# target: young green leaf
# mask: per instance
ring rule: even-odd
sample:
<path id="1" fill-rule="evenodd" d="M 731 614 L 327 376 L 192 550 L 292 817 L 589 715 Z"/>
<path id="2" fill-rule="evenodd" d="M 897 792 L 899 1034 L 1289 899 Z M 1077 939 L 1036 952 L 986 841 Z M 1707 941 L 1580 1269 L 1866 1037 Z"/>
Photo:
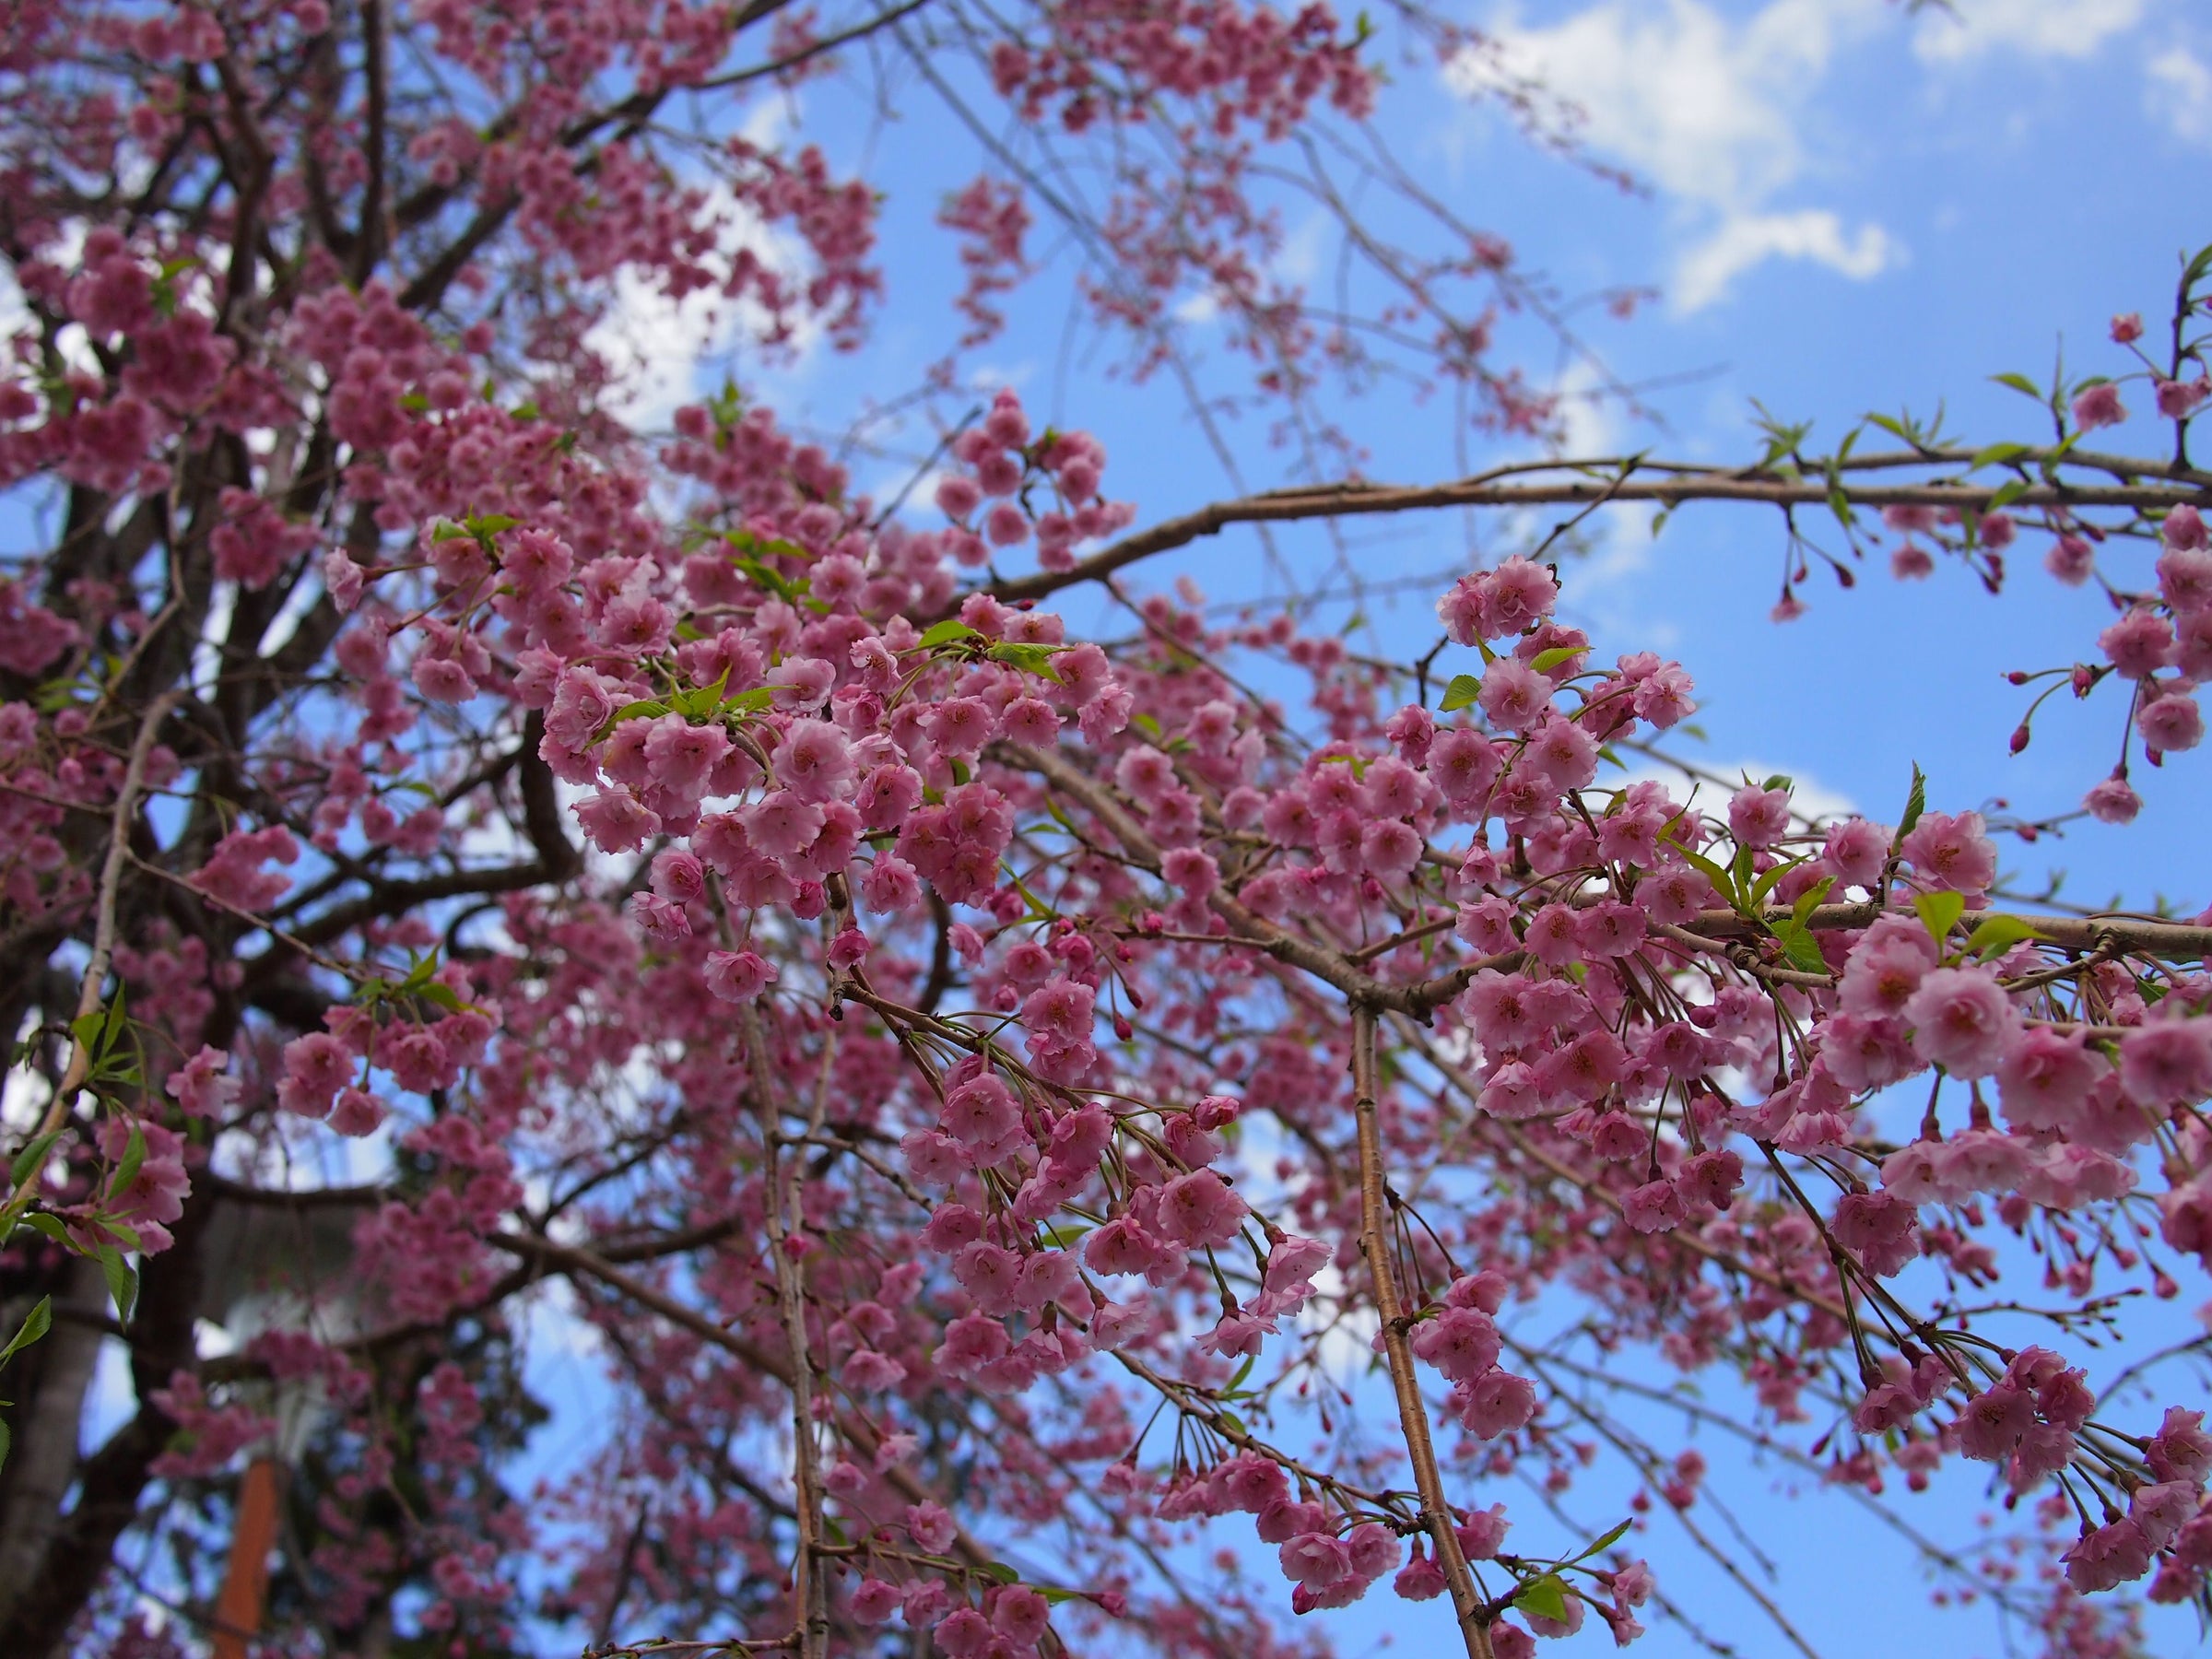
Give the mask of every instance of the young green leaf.
<path id="1" fill-rule="evenodd" d="M 924 632 L 918 642 L 918 649 L 932 650 L 952 642 L 981 637 L 976 629 L 957 618 L 946 618 L 935 624 Z"/>
<path id="2" fill-rule="evenodd" d="M 1536 672 L 1545 674 L 1576 657 L 1587 654 L 1588 646 L 1558 646 L 1540 652 L 1531 660 L 1531 667 Z"/>
<path id="3" fill-rule="evenodd" d="M 1454 712 L 1471 706 L 1476 702 L 1481 688 L 1481 681 L 1476 677 L 1468 675 L 1456 675 L 1449 683 L 1440 705 L 1440 712 Z"/>
<path id="4" fill-rule="evenodd" d="M 1967 946 L 1968 952 L 1982 960 L 1989 960 L 2000 956 L 2024 941 L 2047 937 L 2044 934 L 2022 918 L 2007 914 L 1996 914 L 1989 917 L 1978 924 L 1970 935 Z"/>
<path id="5" fill-rule="evenodd" d="M 1926 801 L 1926 777 L 1915 762 L 1912 768 L 1912 781 L 1903 814 L 1900 820 L 1892 844 L 1893 853 L 1900 846 L 1905 837 L 1912 831 L 1924 812 Z"/>
<path id="6" fill-rule="evenodd" d="M 1915 895 L 1913 901 L 1914 908 L 1936 943 L 1939 950 L 1947 952 L 1948 935 L 1965 910 L 1965 897 L 1958 892 L 1945 891 Z"/>
<path id="7" fill-rule="evenodd" d="M 1548 1573 L 1524 1584 L 1512 1600 L 1515 1607 L 1534 1617 L 1562 1622 L 1568 1618 L 1567 1587 L 1564 1581 L 1556 1573 Z"/>
<path id="8" fill-rule="evenodd" d="M 50 1328 L 52 1320 L 51 1296 L 43 1297 L 30 1311 L 15 1335 L 4 1349 L 0 1349 L 0 1365 L 4 1363 L 18 1351 L 40 1340 Z"/>
<path id="9" fill-rule="evenodd" d="M 45 1162 L 63 1132 L 58 1128 L 36 1137 L 20 1149 L 11 1161 L 9 1171 L 11 1190 L 20 1187 L 33 1178 Z"/>
<path id="10" fill-rule="evenodd" d="M 121 1323 L 127 1324 L 130 1321 L 138 1288 L 137 1277 L 113 1244 L 104 1244 L 100 1247 L 99 1259 Z"/>

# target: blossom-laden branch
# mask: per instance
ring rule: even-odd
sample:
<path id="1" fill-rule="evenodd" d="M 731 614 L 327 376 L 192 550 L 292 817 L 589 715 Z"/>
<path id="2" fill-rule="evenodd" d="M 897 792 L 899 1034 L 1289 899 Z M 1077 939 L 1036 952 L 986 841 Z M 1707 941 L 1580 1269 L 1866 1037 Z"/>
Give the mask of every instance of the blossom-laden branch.
<path id="1" fill-rule="evenodd" d="M 2184 273 L 2169 342 L 2118 319 L 2119 378 L 2031 390 L 2052 434 L 1970 449 L 1902 418 L 1881 453 L 1770 423 L 1765 453 L 1735 472 L 1625 458 L 1512 465 L 1432 488 L 1306 483 L 1137 531 L 1090 433 L 1039 426 L 1011 392 L 939 429 L 932 511 L 869 502 L 842 462 L 734 383 L 644 435 L 615 421 L 601 341 L 635 295 L 712 302 L 761 348 L 856 340 L 879 295 L 872 186 L 730 100 L 897 45 L 885 109 L 920 81 L 985 159 L 942 207 L 970 281 L 947 322 L 972 345 L 1030 260 L 1032 214 L 1084 265 L 1086 303 L 1230 447 L 1176 319 L 1202 290 L 1316 479 L 1342 472 L 1349 441 L 1321 390 L 1391 372 L 1465 390 L 1470 416 L 1533 440 L 1557 409 L 1491 357 L 1489 312 L 1513 306 L 1581 352 L 1540 284 L 1421 187 L 1359 124 L 1382 88 L 1360 29 L 1237 3 L 703 8 L 594 0 L 574 13 L 295 1 L 116 8 L 73 0 L 23 10 L 0 71 L 0 243 L 28 316 L 0 382 L 0 482 L 51 499 L 53 533 L 0 583 L 0 1003 L 47 1119 L 17 1153 L 0 1256 L 18 1441 L 72 1449 L 83 1395 L 33 1327 L 81 1253 L 108 1268 L 116 1318 L 63 1301 L 64 1326 L 124 1346 L 137 1408 L 79 1467 L 73 1503 L 0 1479 L 1 1652 L 143 1653 L 142 1597 L 208 1606 L 239 1454 L 276 1441 L 295 1465 L 270 1639 L 323 1656 L 402 1641 L 491 1652 L 558 1627 L 609 1653 L 861 1651 L 900 1637 L 959 1659 L 1135 1644 L 1175 1655 L 1273 1651 L 1285 1620 L 1359 1599 L 1449 1597 L 1470 1652 L 1512 1659 L 1594 1617 L 1625 1642 L 1658 1596 L 1628 1530 L 1584 1536 L 1560 1519 L 1595 1412 L 1560 1390 L 1632 1352 L 1750 1400 L 1746 1426 L 1866 1499 L 1961 1458 L 1993 1465 L 2050 1578 L 2030 1598 L 2057 1649 L 2091 1652 L 2129 1605 L 2206 1594 L 2212 1440 L 2150 1354 L 2099 1395 L 2088 1369 L 2138 1293 L 2173 1294 L 2212 1257 L 2212 923 L 2016 903 L 1997 881 L 1997 841 L 2064 827 L 1948 811 L 1917 778 L 1894 822 L 1807 817 L 1788 779 L 1599 778 L 1602 761 L 1689 716 L 1688 668 L 1640 651 L 1605 661 L 1557 612 L 1578 528 L 1605 505 L 1732 501 L 1782 520 L 1785 616 L 1816 559 L 1845 576 L 1878 547 L 1908 579 L 1954 556 L 1995 587 L 2018 539 L 2114 605 L 2093 655 L 2018 682 L 2124 702 L 2124 755 L 2162 764 L 2197 746 L 2212 657 L 2212 559 L 2186 429 L 2203 398 L 2205 256 Z M 1312 612 L 1221 625 L 1199 595 L 1134 594 L 1117 577 L 1230 524 L 1482 509 L 1516 528 L 1550 505 L 1559 522 L 1444 588 L 1435 644 L 1359 656 Z M 569 1338 L 600 1362 L 606 1427 L 525 1496 L 549 1277 Z M 1320 207 L 1375 305 L 1326 312 L 1266 282 L 1283 199 Z M 1687 1511 L 1704 1465 L 1613 1432 L 1598 1455 Z M 1034 602 L 1096 577 L 1142 627 L 1088 640 Z M 2155 404 L 2174 457 L 2154 465 L 2089 449 L 2128 398 Z M 1205 1524 L 1281 1571 L 1208 1583 L 1177 1545 Z M 1431 245 L 1394 247 L 1352 213 L 1386 188 Z M 1449 1502 L 1497 1471 L 1541 1489 L 1533 1511 Z M 965 410 L 957 362 L 883 418 Z M 1347 1389 L 1336 1356 L 1372 1310 L 1383 1364 Z M 2083 809 L 2116 820 L 2140 806 L 2123 764 Z M 1477 43 L 1405 7 L 1410 37 L 1452 56 Z M 218 1356 L 199 1322 L 258 1334 Z"/>
<path id="2" fill-rule="evenodd" d="M 1396 1285 L 1392 1261 L 1378 1099 L 1376 1016 L 1372 1009 L 1356 1004 L 1351 1012 L 1351 1065 L 1359 1169 L 1360 1251 L 1370 1275 L 1383 1347 L 1404 1440 L 1421 1500 L 1421 1521 L 1435 1547 L 1469 1659 L 1493 1659 L 1488 1624 L 1490 1612 L 1477 1591 L 1457 1535 L 1458 1517 L 1446 1499 L 1408 1338 L 1410 1324 Z"/>

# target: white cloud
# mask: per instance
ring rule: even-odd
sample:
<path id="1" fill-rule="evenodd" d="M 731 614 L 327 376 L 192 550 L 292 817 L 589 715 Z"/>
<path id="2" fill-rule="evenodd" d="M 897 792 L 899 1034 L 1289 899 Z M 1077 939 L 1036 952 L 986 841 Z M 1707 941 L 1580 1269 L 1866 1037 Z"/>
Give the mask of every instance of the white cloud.
<path id="1" fill-rule="evenodd" d="M 2190 142 L 2212 147 L 2212 70 L 2184 45 L 2178 44 L 2151 57 L 2147 64 L 2146 102 L 2151 113 L 2177 136 Z"/>
<path id="2" fill-rule="evenodd" d="M 657 286 L 625 269 L 618 274 L 609 312 L 586 334 L 585 344 L 607 361 L 617 379 L 606 406 L 627 424 L 643 432 L 667 429 L 677 408 L 699 399 L 700 366 L 721 362 L 746 338 L 766 332 L 768 314 L 752 300 L 732 302 L 715 286 L 673 300 Z M 726 273 L 737 254 L 747 252 L 787 282 L 802 278 L 806 265 L 795 233 L 768 224 L 725 188 L 715 186 L 705 209 L 722 228 L 715 257 L 705 263 Z M 803 360 L 818 342 L 821 329 L 803 313 L 795 324 L 790 347 Z"/>
<path id="3" fill-rule="evenodd" d="M 1737 276 L 1770 258 L 1810 260 L 1854 280 L 1866 280 L 1896 264 L 1900 251 L 1894 240 L 1878 225 L 1867 223 L 1848 236 L 1837 213 L 1821 208 L 1785 213 L 1739 215 L 1726 219 L 1716 233 L 1684 254 L 1677 265 L 1674 298 L 1684 312 L 1697 311 L 1721 298 Z"/>
<path id="4" fill-rule="evenodd" d="M 1949 7 L 1930 6 L 1913 39 L 1914 53 L 1926 62 L 1953 62 L 2003 51 L 2032 56 L 2079 59 L 2090 55 L 2112 37 L 2135 27 L 2143 14 L 2143 0 L 1952 0 Z"/>
<path id="5" fill-rule="evenodd" d="M 1879 28 L 1890 10 L 1887 0 L 1775 0 L 1739 21 L 1698 0 L 1672 0 L 1659 8 L 1606 0 L 1554 26 L 1524 29 L 1511 14 L 1493 25 L 1507 74 L 1534 78 L 1583 111 L 1583 135 L 1593 150 L 1622 162 L 1675 201 L 1695 239 L 1677 266 L 1674 296 L 1685 311 L 1713 303 L 1738 275 L 1770 257 L 1808 260 L 1861 281 L 1888 267 L 1898 251 L 1894 238 L 1872 223 L 1849 233 L 1830 210 L 1770 211 L 1770 202 L 1807 171 L 1798 118 L 1839 49 Z M 1465 91 L 1479 91 L 1488 71 L 1470 56 L 1453 65 L 1453 78 Z"/>

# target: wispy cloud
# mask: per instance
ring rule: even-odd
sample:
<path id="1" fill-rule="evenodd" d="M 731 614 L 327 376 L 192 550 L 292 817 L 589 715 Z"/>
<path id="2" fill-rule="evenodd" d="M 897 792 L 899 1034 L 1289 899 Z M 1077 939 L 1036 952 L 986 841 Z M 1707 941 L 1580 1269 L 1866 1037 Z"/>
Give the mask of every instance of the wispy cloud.
<path id="1" fill-rule="evenodd" d="M 1952 0 L 1948 7 L 1928 7 L 1913 38 L 1913 50 L 1924 62 L 1938 63 L 2007 53 L 2036 57 L 2078 59 L 2090 55 L 2111 39 L 2134 28 L 2145 15 L 2144 0 Z"/>
<path id="2" fill-rule="evenodd" d="M 2186 46 L 2179 43 L 2150 57 L 2147 64 L 2146 102 L 2150 113 L 2176 136 L 2189 142 L 2212 147 L 2212 69 Z"/>
<path id="3" fill-rule="evenodd" d="M 1885 0 L 1774 0 L 1745 18 L 1732 18 L 1701 0 L 1675 0 L 1658 8 L 1609 0 L 1547 27 L 1524 28 L 1512 12 L 1491 24 L 1512 71 L 1533 76 L 1583 111 L 1589 145 L 1649 180 L 1680 212 L 1688 241 L 1677 265 L 1673 299 L 1686 312 L 1721 300 L 1735 279 L 1767 259 L 1807 260 L 1860 281 L 1888 268 L 1902 253 L 1897 239 L 1876 223 L 1847 229 L 1834 210 L 1778 207 L 1774 201 L 1806 173 L 1808 164 L 1799 115 L 1841 48 L 1880 28 L 1890 12 Z M 1482 71 L 1469 59 L 1458 70 L 1463 86 L 1477 90 Z"/>

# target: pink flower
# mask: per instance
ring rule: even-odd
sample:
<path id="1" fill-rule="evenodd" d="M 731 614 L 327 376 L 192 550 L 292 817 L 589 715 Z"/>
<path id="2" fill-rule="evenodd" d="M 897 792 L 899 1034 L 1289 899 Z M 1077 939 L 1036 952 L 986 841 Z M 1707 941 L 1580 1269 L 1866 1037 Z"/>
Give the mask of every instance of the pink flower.
<path id="1" fill-rule="evenodd" d="M 769 857 L 786 861 L 809 848 L 827 820 L 823 806 L 803 800 L 790 789 L 779 789 L 736 814 L 753 847 Z"/>
<path id="2" fill-rule="evenodd" d="M 710 992 L 720 1000 L 734 1003 L 754 1002 L 778 976 L 776 968 L 751 950 L 734 952 L 717 950 L 709 953 L 705 963 L 705 980 Z"/>
<path id="3" fill-rule="evenodd" d="M 2204 718 L 2194 698 L 2184 693 L 2173 692 L 2159 696 L 2145 703 L 2136 715 L 2136 725 L 2147 745 L 2155 751 L 2178 752 L 2194 748 L 2204 734 Z"/>
<path id="4" fill-rule="evenodd" d="M 1992 973 L 1979 968 L 1939 969 L 1928 973 L 1903 1008 L 1903 1017 L 1913 1028 L 1913 1047 L 1924 1058 L 1959 1077 L 1979 1077 L 1995 1071 L 2017 1028 L 2018 1017 L 2007 996 Z"/>
<path id="5" fill-rule="evenodd" d="M 1685 1214 L 1680 1195 L 1671 1182 L 1660 1178 L 1630 1190 L 1622 1196 L 1623 1218 L 1634 1230 L 1644 1233 L 1670 1231 L 1683 1221 Z"/>
<path id="6" fill-rule="evenodd" d="M 1496 747 L 1473 728 L 1458 728 L 1441 734 L 1430 747 L 1427 764 L 1428 775 L 1452 806 L 1465 811 L 1477 806 L 1497 778 L 1501 761 Z"/>
<path id="7" fill-rule="evenodd" d="M 169 1074 L 164 1087 L 188 1117 L 218 1118 L 239 1099 L 243 1088 L 239 1080 L 225 1074 L 230 1061 L 227 1052 L 205 1045 L 178 1070 Z"/>
<path id="8" fill-rule="evenodd" d="M 2092 787 L 2084 797 L 2083 806 L 2097 821 L 2122 826 L 2131 822 L 2140 813 L 2142 799 L 2123 776 L 2117 773 Z"/>
<path id="9" fill-rule="evenodd" d="M 2007 1122 L 2019 1130 L 2063 1129 L 2088 1102 L 2092 1090 L 2109 1067 L 2101 1056 L 2088 1050 L 2080 1034 L 2064 1034 L 2041 1027 L 2020 1030 L 2010 1041 L 1996 1073 L 2001 1102 Z"/>
<path id="10" fill-rule="evenodd" d="M 1536 1401 L 1533 1383 L 1525 1378 L 1494 1368 L 1472 1383 L 1455 1387 L 1451 1399 L 1458 1420 L 1476 1439 L 1493 1440 L 1524 1428 L 1535 1416 Z"/>
<path id="11" fill-rule="evenodd" d="M 2148 1571 L 2153 1552 L 2141 1528 L 2132 1520 L 2120 1520 L 2088 1533 L 2064 1554 L 2066 1580 L 2076 1592 L 2086 1594 L 2112 1588 L 2120 1583 L 2141 1578 Z"/>
<path id="12" fill-rule="evenodd" d="M 2204 1412 L 2178 1407 L 2167 1407 L 2159 1432 L 2151 1440 L 2145 1454 L 2149 1466 L 2161 1481 L 2201 1481 L 2212 1469 L 2212 1436 L 2204 1431 Z"/>
<path id="13" fill-rule="evenodd" d="M 993 1642 L 994 1631 L 984 1614 L 971 1607 L 962 1606 L 953 1610 L 936 1623 L 932 1633 L 935 1648 L 953 1659 L 978 1659 Z"/>
<path id="14" fill-rule="evenodd" d="M 1887 1277 L 1917 1255 L 1918 1214 L 1916 1205 L 1904 1194 L 1891 1190 L 1847 1194 L 1839 1201 L 1830 1227 L 1839 1241 L 1858 1253 L 1869 1269 Z M 1884 1168 L 1885 1184 L 1889 1181 L 1888 1164 Z M 1892 1154 L 1893 1160 L 1903 1154 Z"/>
<path id="15" fill-rule="evenodd" d="M 1273 1244 L 1265 1265 L 1263 1287 L 1266 1292 L 1278 1295 L 1303 1294 L 1310 1289 L 1310 1279 L 1334 1254 L 1325 1241 L 1287 1234 Z"/>
<path id="16" fill-rule="evenodd" d="M 592 843 L 606 853 L 632 852 L 642 846 L 646 839 L 660 829 L 661 818 L 625 789 L 616 789 L 583 797 L 575 808 L 579 824 Z"/>
<path id="17" fill-rule="evenodd" d="M 2180 504 L 2170 510 L 2161 524 L 2161 538 L 2167 547 L 2186 550 L 2204 549 L 2212 542 L 2212 535 L 2199 510 L 2193 505 Z"/>
<path id="18" fill-rule="evenodd" d="M 2166 618 L 2152 610 L 2138 606 L 2102 630 L 2097 638 L 2100 647 L 2120 675 L 2129 678 L 2143 679 L 2172 663 L 2175 637 Z"/>
<path id="19" fill-rule="evenodd" d="M 285 1110 L 310 1116 L 324 1116 L 337 1090 L 353 1081 L 358 1063 L 353 1053 L 339 1039 L 326 1032 L 311 1032 L 288 1043 L 283 1053 L 286 1076 L 280 1089 L 280 1103 Z"/>
<path id="20" fill-rule="evenodd" d="M 1739 845 L 1759 850 L 1773 846 L 1789 832 L 1791 794 L 1785 787 L 1765 790 L 1747 785 L 1732 795 L 1727 811 L 1732 834 Z"/>
<path id="21" fill-rule="evenodd" d="M 334 1108 L 327 1121 L 337 1134 L 353 1137 L 363 1137 L 374 1132 L 388 1117 L 388 1109 L 383 1100 L 363 1089 L 350 1087 L 340 1091 Z"/>
<path id="22" fill-rule="evenodd" d="M 1026 998 L 1022 1009 L 1022 1021 L 1033 1040 L 1040 1040 L 1054 1049 L 1073 1049 L 1088 1043 L 1093 1030 L 1095 995 L 1090 987 L 1062 976 L 1049 982 Z"/>
<path id="23" fill-rule="evenodd" d="M 1882 827 L 1862 818 L 1848 818 L 1832 825 L 1828 833 L 1823 853 L 1824 861 L 1841 884 L 1871 889 L 1877 884 L 1888 852 L 1889 836 Z"/>
<path id="24" fill-rule="evenodd" d="M 2151 1551 L 2162 1550 L 2197 1512 L 2203 1496 L 2195 1480 L 2173 1480 L 2137 1488 L 2130 1502 L 2129 1518 L 2141 1529 Z"/>
<path id="25" fill-rule="evenodd" d="M 2121 1081 L 2127 1097 L 2137 1105 L 2159 1112 L 2202 1100 L 2212 1092 L 2212 1018 L 2159 1019 L 2130 1030 L 2121 1038 Z"/>
<path id="26" fill-rule="evenodd" d="M 1483 630 L 1486 637 L 1493 639 L 1526 631 L 1550 614 L 1560 590 L 1549 569 L 1515 554 L 1500 563 L 1488 576 L 1484 601 Z"/>
<path id="27" fill-rule="evenodd" d="M 138 1233 L 139 1248 L 148 1256 L 169 1249 L 174 1241 L 166 1225 L 178 1219 L 192 1185 L 183 1162 L 183 1136 L 157 1124 L 111 1115 L 103 1120 L 97 1135 L 101 1155 L 111 1166 L 119 1165 L 127 1154 L 135 1130 L 139 1138 L 141 1159 L 128 1185 L 108 1191 L 103 1207 L 116 1220 L 133 1228 Z"/>
<path id="28" fill-rule="evenodd" d="M 1045 1634 L 1049 1624 L 1049 1603 L 1036 1590 L 1025 1585 L 1016 1585 L 998 1590 L 991 1607 L 991 1622 L 998 1633 L 1023 1649 L 1035 1646 Z"/>
<path id="29" fill-rule="evenodd" d="M 2072 413 L 2077 425 L 2086 431 L 2122 423 L 2126 418 L 2126 411 L 2121 403 L 2117 385 L 2108 381 L 2088 386 L 2076 394 L 2071 401 Z"/>
<path id="30" fill-rule="evenodd" d="M 2155 376 L 2155 402 L 2161 417 L 2177 420 L 2189 418 L 2212 394 L 2212 380 L 2201 372 L 2194 380 L 2187 382 L 2173 381 Z"/>
<path id="31" fill-rule="evenodd" d="M 1874 1019 L 1899 1015 L 1940 959 L 1936 943 L 1918 917 L 1892 913 L 1877 918 L 1851 950 L 1840 985 L 1840 1000 L 1844 1010 Z"/>
<path id="32" fill-rule="evenodd" d="M 863 1579 L 851 1594 L 847 1606 L 853 1618 L 862 1625 L 874 1626 L 886 1623 L 900 1606 L 900 1592 L 894 1584 L 870 1577 Z"/>
<path id="33" fill-rule="evenodd" d="M 1213 1170 L 1199 1170 L 1172 1180 L 1162 1190 L 1159 1206 L 1159 1227 L 1168 1238 L 1194 1249 L 1224 1246 L 1235 1237 L 1248 1208 Z"/>
<path id="34" fill-rule="evenodd" d="M 1420 1544 L 1417 1539 L 1413 1554 L 1393 1581 L 1393 1588 L 1399 1596 L 1406 1600 L 1422 1601 L 1433 1599 L 1443 1593 L 1449 1583 L 1442 1569 L 1422 1551 Z"/>
<path id="35" fill-rule="evenodd" d="M 2036 1421 L 2034 1399 L 2025 1391 L 2004 1382 L 1971 1399 L 1953 1424 L 1951 1430 L 1963 1455 L 1984 1462 L 2002 1462 Z"/>
<path id="36" fill-rule="evenodd" d="M 1525 731 L 1537 726 L 1552 710 L 1553 688 L 1549 680 L 1515 657 L 1502 657 L 1492 663 L 1483 677 L 1477 702 L 1495 725 L 1510 730 Z"/>
<path id="37" fill-rule="evenodd" d="M 1311 1532 L 1296 1535 L 1281 1545 L 1277 1559 L 1285 1575 L 1297 1583 L 1324 1590 L 1351 1577 L 1355 1574 L 1349 1545 L 1325 1533 Z"/>
<path id="38" fill-rule="evenodd" d="M 1011 1089 L 995 1076 L 985 1075 L 964 1083 L 947 1093 L 942 1113 L 942 1128 L 963 1145 L 978 1149 L 994 1146 L 1020 1125 L 1019 1106 Z"/>
<path id="39" fill-rule="evenodd" d="M 1470 1308 L 1450 1307 L 1435 1317 L 1416 1326 L 1410 1346 L 1416 1356 L 1434 1367 L 1450 1381 L 1470 1382 L 1487 1372 L 1496 1362 L 1501 1343 L 1494 1324 L 1486 1313 Z"/>
<path id="40" fill-rule="evenodd" d="M 1923 877 L 1936 887 L 1972 894 L 1985 890 L 1995 878 L 1995 848 L 1983 833 L 1983 819 L 1977 811 L 1954 815 L 1926 812 L 1901 843 L 1901 854 Z"/>

